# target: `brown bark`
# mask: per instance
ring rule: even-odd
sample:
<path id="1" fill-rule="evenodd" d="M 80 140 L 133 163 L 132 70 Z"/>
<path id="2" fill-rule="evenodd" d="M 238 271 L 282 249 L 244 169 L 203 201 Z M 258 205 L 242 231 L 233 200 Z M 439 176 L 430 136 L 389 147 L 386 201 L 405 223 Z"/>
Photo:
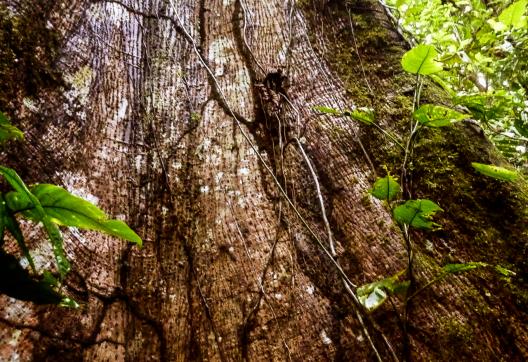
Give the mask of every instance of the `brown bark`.
<path id="1" fill-rule="evenodd" d="M 347 83 L 327 52 L 348 23 L 343 4 L 318 4 L 318 13 L 301 8 L 293 1 L 222 0 L 214 1 L 56 1 L 43 12 L 29 2 L 3 1 L 15 16 L 41 15 L 62 41 L 55 64 L 63 74 L 65 86 L 46 84 L 36 96 L 25 92 L 22 84 L 11 100 L 12 112 L 26 133 L 26 144 L 6 157 L 28 181 L 54 182 L 95 201 L 110 214 L 123 218 L 145 239 L 143 250 L 95 233 L 67 231 L 66 248 L 74 268 L 66 282 L 66 291 L 83 303 L 80 311 L 38 306 L 1 297 L 0 357 L 7 360 L 159 360 L 170 361 L 205 360 L 370 360 L 375 356 L 335 264 L 340 265 L 352 283 L 359 285 L 396 273 L 405 267 L 404 241 L 385 207 L 367 196 L 374 174 L 358 140 L 362 140 L 377 168 L 386 162 L 379 155 L 384 147 L 358 125 L 336 118 L 314 114 L 312 107 L 320 104 L 343 109 L 358 103 L 344 91 Z M 509 288 L 491 275 L 452 278 L 428 290 L 420 301 L 413 303 L 409 329 L 413 360 L 448 360 L 457 356 L 479 360 L 521 360 L 528 356 L 525 302 L 514 289 L 527 287 L 521 278 Z M 489 226 L 497 238 L 487 252 L 469 244 L 474 230 L 449 213 L 449 205 L 440 204 L 447 209 L 445 233 L 416 238 L 418 283 L 424 284 L 447 259 L 447 246 L 428 253 L 425 238 L 450 246 L 453 260 L 482 260 L 493 262 L 502 251 L 513 269 L 522 272 L 526 247 L 525 214 L 515 209 L 505 217 L 517 240 L 499 234 L 507 229 Z M 383 334 L 400 354 L 402 333 L 394 310 L 388 304 L 370 318 L 363 315 L 364 324 L 383 359 L 391 359 Z M 363 62 L 378 62 L 385 68 L 403 48 L 396 35 L 388 29 L 380 36 L 384 44 L 364 46 Z M 299 139 L 316 174 L 338 254 L 334 263 L 317 243 L 316 236 L 328 250 L 329 242 L 313 176 L 295 138 Z M 397 70 L 393 74 L 369 73 L 376 97 L 389 103 L 401 90 L 389 88 Z M 367 2 L 350 7 L 353 14 L 367 14 L 377 27 L 388 21 L 380 8 Z M 468 160 L 474 152 L 490 153 L 484 139 L 476 152 L 460 145 L 470 131 L 461 127 L 451 141 Z M 33 249 L 43 263 L 51 260 L 45 243 L 34 236 Z M 502 185 L 505 209 L 515 206 L 514 192 Z M 382 121 L 390 121 L 391 112 L 379 107 Z M 511 257 L 505 250 L 511 247 L 519 252 Z M 33 108 L 21 99 L 32 96 Z M 445 186 L 456 194 L 457 184 Z M 359 62 L 347 65 L 358 71 Z M 472 198 L 479 191 L 467 190 Z"/>

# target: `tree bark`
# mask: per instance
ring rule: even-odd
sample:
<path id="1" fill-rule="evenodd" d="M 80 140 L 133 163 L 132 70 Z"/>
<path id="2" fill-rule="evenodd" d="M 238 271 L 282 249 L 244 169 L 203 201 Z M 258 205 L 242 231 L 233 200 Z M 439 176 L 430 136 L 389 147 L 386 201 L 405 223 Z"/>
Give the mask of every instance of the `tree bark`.
<path id="1" fill-rule="evenodd" d="M 343 284 L 347 278 L 353 287 L 395 274 L 406 267 L 405 240 L 386 207 L 367 195 L 375 176 L 401 156 L 393 151 L 397 147 L 370 128 L 341 118 L 318 114 L 311 109 L 319 105 L 343 109 L 359 105 L 375 106 L 379 122 L 396 134 L 406 134 L 400 120 L 411 81 L 402 75 L 397 62 L 405 47 L 377 2 L 323 2 L 235 0 L 166 0 L 20 1 L 2 0 L 3 19 L 26 19 L 21 32 L 47 34 L 43 40 L 28 39 L 22 67 L 4 61 L 3 82 L 9 85 L 10 93 L 1 103 L 26 133 L 26 142 L 17 149 L 9 149 L 3 159 L 29 182 L 53 182 L 95 202 L 110 214 L 127 221 L 145 240 L 142 249 L 93 232 L 65 231 L 66 248 L 74 269 L 67 278 L 65 290 L 83 305 L 79 310 L 37 306 L 0 296 L 0 360 L 99 361 L 376 360 L 376 352 L 386 361 L 394 356 L 416 360 L 522 360 L 528 357 L 526 266 L 527 224 L 526 199 L 516 187 L 474 175 L 469 162 L 497 161 L 492 147 L 468 125 L 424 134 L 417 144 L 413 182 L 415 195 L 436 200 L 444 209 L 441 232 L 414 234 L 417 286 L 425 285 L 448 262 L 479 261 L 502 264 L 518 273 L 508 282 L 486 271 L 447 278 L 427 289 L 410 305 L 408 333 L 410 354 L 402 355 L 401 302 L 388 303 L 371 315 L 363 313 Z M 37 262 L 43 267 L 52 261 L 47 241 L 30 227 L 25 227 Z M 42 79 L 31 89 L 27 80 L 16 83 L 29 68 Z M 430 84 L 425 96 L 434 99 L 439 90 Z"/>

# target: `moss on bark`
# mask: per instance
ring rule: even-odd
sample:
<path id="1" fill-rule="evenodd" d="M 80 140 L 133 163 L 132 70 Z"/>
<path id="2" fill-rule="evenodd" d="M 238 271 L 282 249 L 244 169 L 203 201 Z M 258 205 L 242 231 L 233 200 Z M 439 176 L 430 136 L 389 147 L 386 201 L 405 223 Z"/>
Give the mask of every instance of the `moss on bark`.
<path id="1" fill-rule="evenodd" d="M 502 277 L 490 271 L 480 271 L 465 275 L 464 282 L 475 286 L 466 290 L 463 298 L 475 308 L 469 324 L 454 320 L 446 320 L 433 327 L 435 333 L 426 337 L 436 339 L 435 358 L 442 360 L 451 360 L 461 356 L 473 356 L 477 345 L 474 339 L 475 331 L 498 328 L 496 349 L 512 355 L 523 354 L 518 350 L 509 352 L 507 345 L 515 339 L 515 328 L 500 322 L 506 319 L 521 321 L 526 317 L 528 277 L 527 251 L 528 247 L 528 203 L 526 182 L 506 183 L 476 174 L 470 162 L 491 163 L 501 165 L 507 164 L 477 125 L 467 122 L 452 127 L 437 129 L 422 129 L 416 138 L 407 170 L 412 176 L 410 180 L 413 198 L 428 198 L 438 203 L 445 211 L 438 216 L 442 229 L 435 232 L 414 232 L 416 265 L 426 275 L 435 275 L 443 264 L 473 261 L 481 261 L 494 265 L 501 265 L 515 272 L 513 277 Z M 365 0 L 329 3 L 321 13 L 314 12 L 309 5 L 305 7 L 314 27 L 324 40 L 319 42 L 318 50 L 323 54 L 344 84 L 353 105 L 370 107 L 375 109 L 377 120 L 387 131 L 392 132 L 404 143 L 409 133 L 409 119 L 411 114 L 415 79 L 401 70 L 400 59 L 406 49 L 406 44 L 386 21 L 378 2 Z M 374 164 L 379 175 L 385 175 L 385 166 L 395 175 L 400 175 L 404 152 L 372 127 L 360 124 L 360 138 Z M 450 104 L 449 96 L 436 84 L 426 80 L 421 103 Z M 414 337 L 418 342 L 421 333 L 416 332 Z"/>

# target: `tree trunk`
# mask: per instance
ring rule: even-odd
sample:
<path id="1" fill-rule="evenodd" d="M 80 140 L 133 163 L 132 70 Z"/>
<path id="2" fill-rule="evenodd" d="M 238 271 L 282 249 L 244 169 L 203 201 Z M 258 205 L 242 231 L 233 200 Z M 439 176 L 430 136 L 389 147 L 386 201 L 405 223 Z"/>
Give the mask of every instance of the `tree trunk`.
<path id="1" fill-rule="evenodd" d="M 405 47 L 383 10 L 375 1 L 323 2 L 268 0 L 170 0 L 0 1 L 3 30 L 0 76 L 6 88 L 0 104 L 26 133 L 26 143 L 6 153 L 4 162 L 16 168 L 27 182 L 53 182 L 95 202 L 110 214 L 127 221 L 145 239 L 142 249 L 96 233 L 66 230 L 66 249 L 73 266 L 64 290 L 83 305 L 77 310 L 37 306 L 0 296 L 0 360 L 100 361 L 281 360 L 369 360 L 399 358 L 418 360 L 522 360 L 528 357 L 526 270 L 527 223 L 526 198 L 516 187 L 473 174 L 470 163 L 499 161 L 489 143 L 470 125 L 423 133 L 417 141 L 410 168 L 414 197 L 431 198 L 443 207 L 441 231 L 413 234 L 417 288 L 426 284 L 446 263 L 476 261 L 503 265 L 518 273 L 508 281 L 487 270 L 449 277 L 427 288 L 408 308 L 408 327 L 402 328 L 402 303 L 396 299 L 367 316 L 344 285 L 359 286 L 394 274 L 406 268 L 405 240 L 386 207 L 367 195 L 376 174 L 384 176 L 384 164 L 396 175 L 403 156 L 393 143 L 368 126 L 313 112 L 312 107 L 321 105 L 343 109 L 361 105 L 375 107 L 379 123 L 403 138 L 414 79 L 403 75 L 398 62 Z M 27 226 L 33 254 L 41 266 L 50 265 L 52 259 L 45 238 Z M 444 98 L 433 84 L 427 85 L 424 97 L 432 101 Z M 335 242 L 335 257 L 330 246 L 330 238 Z"/>

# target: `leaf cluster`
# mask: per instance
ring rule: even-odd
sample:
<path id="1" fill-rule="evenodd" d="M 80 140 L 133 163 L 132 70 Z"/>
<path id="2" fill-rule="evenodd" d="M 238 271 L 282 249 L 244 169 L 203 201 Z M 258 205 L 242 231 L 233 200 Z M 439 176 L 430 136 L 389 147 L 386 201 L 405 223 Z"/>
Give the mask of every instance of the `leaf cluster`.
<path id="1" fill-rule="evenodd" d="M 23 235 L 18 219 L 25 218 L 43 226 L 52 247 L 60 280 L 64 278 L 71 268 L 64 247 L 63 238 L 59 226 L 66 226 L 82 229 L 99 231 L 134 243 L 141 247 L 142 241 L 140 237 L 122 221 L 110 219 L 101 209 L 87 201 L 70 193 L 62 187 L 49 184 L 26 185 L 19 175 L 13 169 L 0 165 L 0 175 L 12 190 L 7 192 L 0 192 L 0 270 L 10 277 L 0 281 L 0 292 L 19 299 L 31 301 L 38 303 L 48 303 L 61 304 L 67 306 L 76 306 L 75 302 L 59 293 L 58 289 L 59 281 L 48 271 L 39 274 Z M 15 239 L 23 255 L 27 259 L 33 274 L 22 268 L 14 256 L 7 254 L 3 248 L 7 231 Z M 0 111 L 0 144 L 9 141 L 23 138 L 23 134 L 19 129 L 12 125 L 6 116 Z"/>
<path id="2" fill-rule="evenodd" d="M 395 15 L 406 34 L 411 34 L 413 41 L 419 45 L 402 59 L 403 68 L 412 74 L 430 75 L 451 94 L 456 104 L 467 109 L 473 119 L 477 120 L 502 153 L 514 164 L 528 169 L 528 26 L 527 22 L 528 10 L 528 0 L 500 1 L 460 0 L 445 1 L 439 0 L 424 1 L 420 0 L 388 0 L 387 4 L 391 6 Z"/>

